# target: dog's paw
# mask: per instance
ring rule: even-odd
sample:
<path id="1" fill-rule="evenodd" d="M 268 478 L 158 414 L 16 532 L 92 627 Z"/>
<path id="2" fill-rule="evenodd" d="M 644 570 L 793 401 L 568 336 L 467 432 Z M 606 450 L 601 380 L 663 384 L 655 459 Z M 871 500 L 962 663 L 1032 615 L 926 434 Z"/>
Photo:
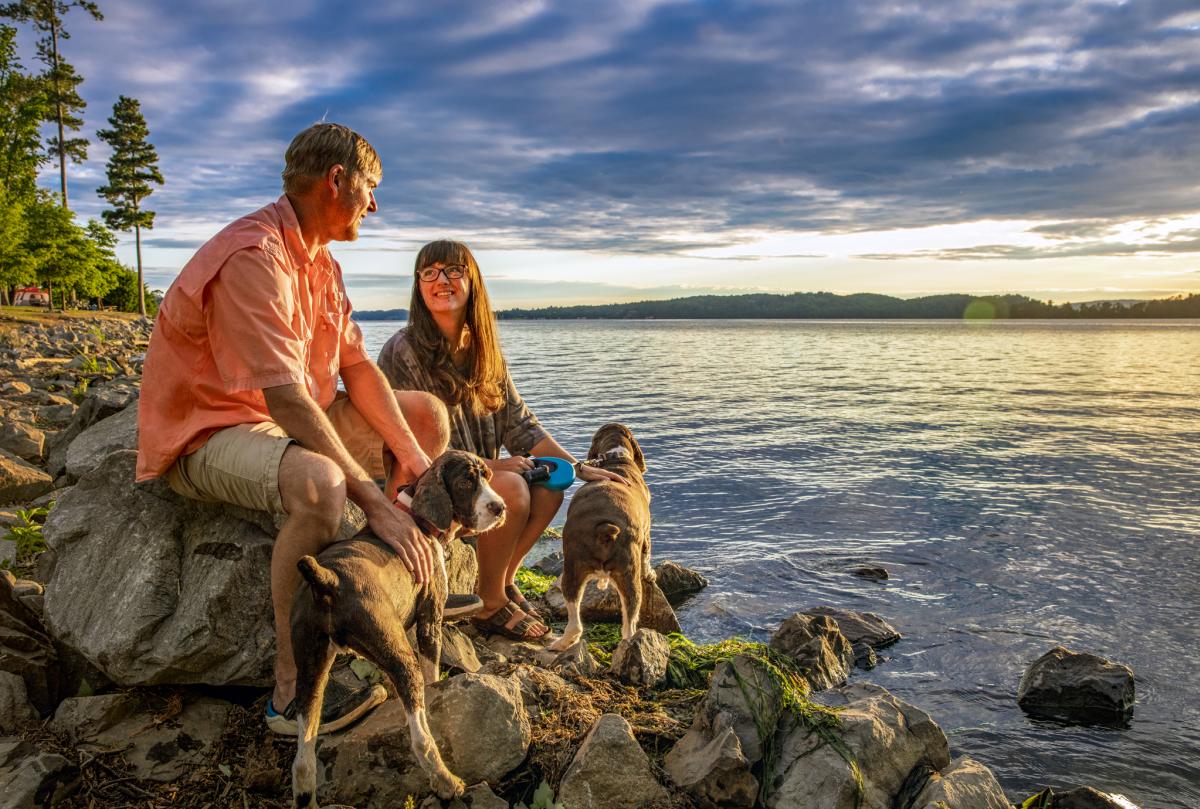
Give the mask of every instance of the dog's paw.
<path id="1" fill-rule="evenodd" d="M 546 648 L 551 651 L 560 652 L 565 651 L 574 645 L 579 639 L 580 635 L 568 636 L 564 635 L 551 643 Z"/>
<path id="2" fill-rule="evenodd" d="M 435 793 L 443 800 L 451 800 L 462 796 L 465 791 L 465 782 L 446 769 L 442 772 L 431 776 L 431 786 Z"/>

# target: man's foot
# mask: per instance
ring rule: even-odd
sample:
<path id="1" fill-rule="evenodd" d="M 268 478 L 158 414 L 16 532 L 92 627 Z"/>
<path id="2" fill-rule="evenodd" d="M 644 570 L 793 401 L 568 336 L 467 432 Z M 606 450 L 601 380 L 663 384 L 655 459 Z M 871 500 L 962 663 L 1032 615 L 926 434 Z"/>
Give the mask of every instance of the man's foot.
<path id="1" fill-rule="evenodd" d="M 478 630 L 486 634 L 498 634 L 509 639 L 517 641 L 539 643 L 548 639 L 551 633 L 549 627 L 523 612 L 517 605 L 510 601 L 489 616 L 471 618 L 472 622 Z"/>
<path id="2" fill-rule="evenodd" d="M 387 693 L 383 686 L 378 684 L 369 684 L 356 688 L 351 688 L 329 678 L 325 691 L 318 734 L 338 731 L 357 721 L 387 699 Z M 294 735 L 298 734 L 297 709 L 295 699 L 279 712 L 269 699 L 267 704 L 265 718 L 269 730 L 280 735 Z"/>
<path id="3" fill-rule="evenodd" d="M 443 612 L 443 620 L 447 621 L 469 617 L 476 614 L 484 608 L 484 602 L 479 596 L 472 594 L 466 594 L 452 593 L 447 596 Z"/>

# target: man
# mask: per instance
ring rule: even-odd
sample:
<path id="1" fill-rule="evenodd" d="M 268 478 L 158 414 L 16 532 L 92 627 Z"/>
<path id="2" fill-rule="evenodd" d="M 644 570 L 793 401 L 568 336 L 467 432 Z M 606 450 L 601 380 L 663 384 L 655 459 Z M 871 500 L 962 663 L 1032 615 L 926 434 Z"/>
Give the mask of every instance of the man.
<path id="1" fill-rule="evenodd" d="M 366 140 L 344 126 L 321 122 L 296 135 L 285 155 L 284 196 L 230 225 L 205 244 L 185 266 L 163 300 L 146 356 L 139 412 L 138 481 L 164 476 L 174 490 L 189 497 L 287 514 L 273 547 L 271 585 L 276 637 L 275 687 L 267 709 L 267 725 L 277 733 L 296 733 L 292 712 L 296 673 L 291 646 L 289 619 L 300 556 L 317 553 L 334 540 L 347 498 L 362 507 L 372 531 L 396 550 L 419 581 L 427 580 L 433 569 L 432 547 L 407 514 L 395 508 L 374 481 L 385 473 L 385 455 L 394 458 L 388 489 L 416 478 L 446 448 L 449 430 L 445 409 L 436 398 L 421 392 L 394 392 L 364 349 L 361 332 L 352 320 L 339 266 L 328 253 L 329 241 L 355 241 L 362 220 L 377 209 L 373 193 L 381 178 L 380 158 Z M 344 728 L 387 698 L 377 684 L 353 692 L 335 685 L 327 689 L 321 731 Z M 347 395 L 336 392 L 339 374 Z"/>

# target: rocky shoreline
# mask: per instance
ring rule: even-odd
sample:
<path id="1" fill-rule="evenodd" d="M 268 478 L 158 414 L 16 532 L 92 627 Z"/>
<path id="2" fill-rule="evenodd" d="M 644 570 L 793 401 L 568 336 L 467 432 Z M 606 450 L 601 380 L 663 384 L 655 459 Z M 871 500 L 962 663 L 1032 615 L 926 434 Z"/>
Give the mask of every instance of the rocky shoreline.
<path id="1" fill-rule="evenodd" d="M 288 807 L 294 739 L 268 736 L 261 719 L 274 649 L 267 564 L 278 521 L 266 514 L 184 500 L 160 482 L 132 484 L 140 367 L 151 324 L 121 317 L 0 319 L 0 536 L 0 559 L 11 572 L 0 573 L 0 809 L 36 807 Z M 736 639 L 699 647 L 682 635 L 673 608 L 706 583 L 702 576 L 663 561 L 638 635 L 619 643 L 614 596 L 590 589 L 584 603 L 588 637 L 565 653 L 478 635 L 461 625 L 444 628 L 443 680 L 427 689 L 430 724 L 449 767 L 472 787 L 463 799 L 445 804 L 434 797 L 411 754 L 400 704 L 392 700 L 355 727 L 324 739 L 318 750 L 320 800 L 367 809 L 413 807 L 745 807 L 837 809 L 1068 809 L 1134 806 L 1125 799 L 1085 789 L 1007 797 L 985 764 L 952 752 L 934 718 L 877 686 L 855 680 L 854 669 L 875 665 L 875 650 L 899 642 L 900 634 L 881 617 L 817 604 L 786 619 L 766 645 Z M 1034 663 L 1019 686 L 1023 710 L 1068 721 L 1127 721 L 1134 701 L 1133 673 L 1123 666 L 1059 647 Z M 563 619 L 553 555 L 528 572 L 528 590 L 547 613 Z M 451 590 L 471 591 L 476 570 L 472 548 L 456 542 L 451 558 Z M 369 663 L 345 658 L 333 675 L 348 680 L 379 678 Z M 363 525 L 362 513 L 348 505 L 341 529 L 348 537 Z"/>

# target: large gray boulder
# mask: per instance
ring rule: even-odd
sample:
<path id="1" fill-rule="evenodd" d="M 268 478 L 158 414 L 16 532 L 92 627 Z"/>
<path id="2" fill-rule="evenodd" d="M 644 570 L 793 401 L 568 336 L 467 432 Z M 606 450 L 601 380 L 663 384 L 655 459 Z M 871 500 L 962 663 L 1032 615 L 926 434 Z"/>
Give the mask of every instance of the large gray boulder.
<path id="1" fill-rule="evenodd" d="M 447 767 L 468 784 L 483 781 L 495 783 L 525 760 L 532 734 L 517 681 L 486 674 L 463 674 L 439 682 L 425 689 L 429 725 Z M 407 795 L 420 797 L 431 793 L 429 779 L 412 755 L 406 714 L 398 700 L 392 700 L 377 709 L 362 722 L 345 732 L 325 737 L 318 751 L 318 791 L 323 804 L 327 802 L 351 804 L 359 809 L 392 809 L 403 805 Z"/>
<path id="2" fill-rule="evenodd" d="M 68 445 L 65 457 L 65 471 L 73 479 L 80 478 L 97 467 L 111 453 L 122 449 L 137 450 L 137 424 L 138 410 L 136 400 L 131 406 L 88 427 Z"/>
<path id="3" fill-rule="evenodd" d="M 79 407 L 70 418 L 70 423 L 47 445 L 47 471 L 55 477 L 65 472 L 67 450 L 76 437 L 89 427 L 124 410 L 137 400 L 140 389 L 140 380 L 129 378 L 119 378 L 93 387 Z"/>
<path id="4" fill-rule="evenodd" d="M 53 478 L 44 471 L 21 458 L 0 448 L 0 505 L 23 504 L 36 498 L 53 488 Z"/>
<path id="5" fill-rule="evenodd" d="M 673 609 L 656 583 L 643 580 L 643 601 L 637 626 L 649 628 L 664 634 L 682 631 Z M 593 579 L 585 586 L 580 605 L 581 617 L 585 623 L 598 622 L 621 623 L 620 599 L 614 584 L 601 591 Z M 566 608 L 559 582 L 555 581 L 543 598 L 556 619 L 566 619 Z"/>
<path id="6" fill-rule="evenodd" d="M 63 494 L 47 519 L 45 619 L 53 634 L 119 685 L 183 684 L 187 683 L 265 685 L 271 683 L 274 637 L 269 581 L 271 551 L 282 517 L 221 504 L 200 503 L 177 495 L 161 480 L 133 485 L 136 452 L 119 449 Z M 450 558 L 451 584 L 474 583 L 474 554 L 455 540 Z M 359 508 L 348 503 L 339 534 L 343 539 L 357 533 L 366 522 Z"/>
<path id="7" fill-rule="evenodd" d="M 688 732 L 664 758 L 664 769 L 675 784 L 686 791 L 692 799 L 707 809 L 749 809 L 754 806 L 760 783 L 751 772 L 751 765 L 742 752 L 736 733 L 729 727 L 725 727 L 709 740 L 703 734 Z"/>
<path id="8" fill-rule="evenodd" d="M 563 777 L 556 800 L 571 809 L 640 809 L 666 799 L 667 793 L 652 772 L 649 759 L 634 737 L 630 724 L 618 714 L 603 714 L 588 733 Z"/>
<path id="9" fill-rule="evenodd" d="M 1080 722 L 1118 723 L 1124 721 L 1133 710 L 1135 699 L 1134 673 L 1129 667 L 1092 654 L 1075 652 L 1058 645 L 1029 665 L 1019 684 L 1018 703 L 1022 709 L 1031 714 Z"/>
<path id="10" fill-rule="evenodd" d="M 820 726 L 794 714 L 784 714 L 776 737 L 777 759 L 765 804 L 770 809 L 812 806 L 827 809 L 892 809 L 892 800 L 901 789 L 913 768 L 923 764 L 940 771 L 951 763 L 946 737 L 927 713 L 900 700 L 881 687 L 863 682 L 820 693 L 822 703 L 839 709 L 836 727 Z M 838 741 L 831 745 L 830 735 Z"/>
<path id="11" fill-rule="evenodd" d="M 770 640 L 770 647 L 794 660 L 804 671 L 806 679 L 813 690 L 822 690 L 845 683 L 854 661 L 854 655 L 850 644 L 840 630 L 838 623 L 828 616 L 811 616 L 797 613 L 785 619 Z"/>

